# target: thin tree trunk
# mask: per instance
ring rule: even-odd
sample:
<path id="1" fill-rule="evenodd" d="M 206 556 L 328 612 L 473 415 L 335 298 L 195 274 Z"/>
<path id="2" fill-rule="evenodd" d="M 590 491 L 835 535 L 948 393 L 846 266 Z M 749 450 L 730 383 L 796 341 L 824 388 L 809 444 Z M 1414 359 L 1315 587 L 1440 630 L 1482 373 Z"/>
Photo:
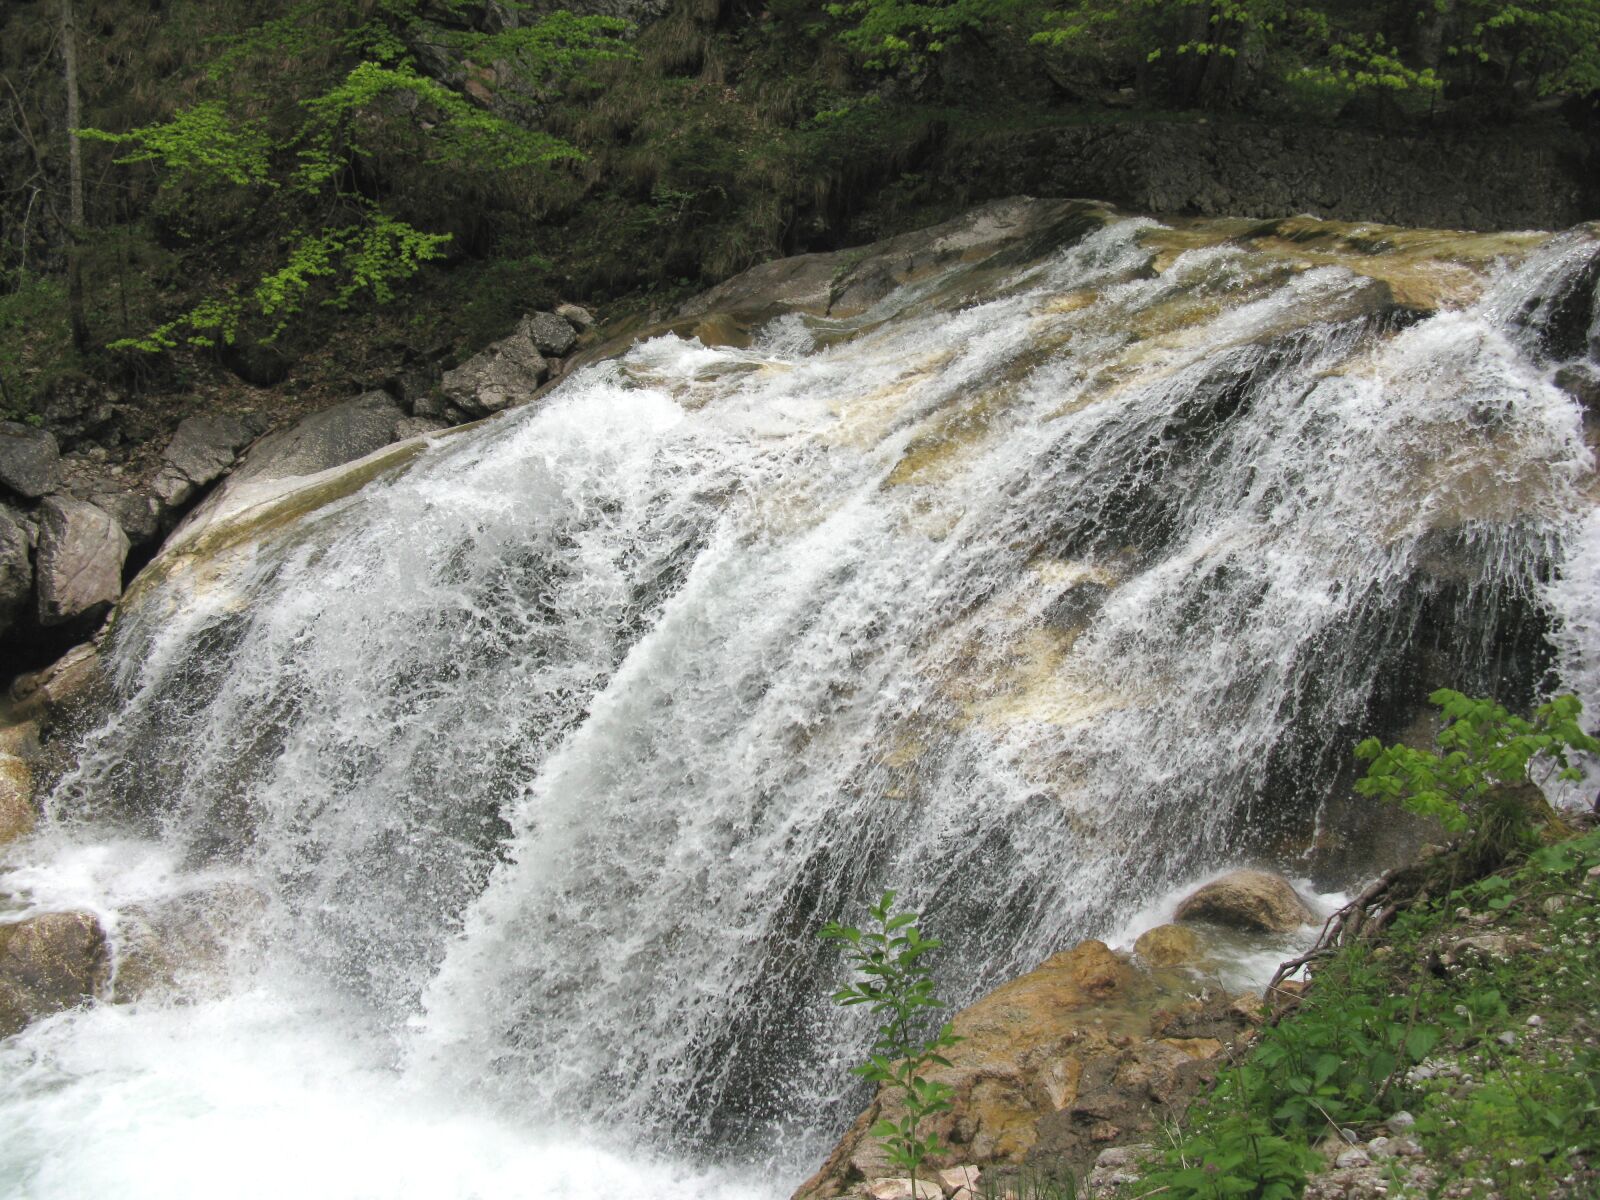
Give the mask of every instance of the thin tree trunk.
<path id="1" fill-rule="evenodd" d="M 89 348 L 89 336 L 85 313 L 82 271 L 82 241 L 85 229 L 84 197 L 81 146 L 78 130 L 81 124 L 78 79 L 76 22 L 71 0 L 61 0 L 61 15 L 68 135 L 69 167 L 68 293 L 72 335 L 75 348 L 81 353 Z"/>

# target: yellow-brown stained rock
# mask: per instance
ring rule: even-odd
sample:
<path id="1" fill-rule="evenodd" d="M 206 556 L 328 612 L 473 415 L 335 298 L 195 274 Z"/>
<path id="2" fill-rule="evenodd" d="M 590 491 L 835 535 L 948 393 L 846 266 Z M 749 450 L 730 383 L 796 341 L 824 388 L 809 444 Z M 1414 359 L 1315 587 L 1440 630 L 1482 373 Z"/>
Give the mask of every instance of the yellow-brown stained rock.
<path id="1" fill-rule="evenodd" d="M 31 832 L 36 817 L 32 772 L 25 761 L 13 755 L 0 753 L 0 846 Z"/>
<path id="2" fill-rule="evenodd" d="M 1198 920 L 1233 928 L 1271 932 L 1290 932 L 1314 920 L 1315 916 L 1286 879 L 1274 873 L 1255 870 L 1239 870 L 1203 886 L 1180 903 L 1175 914 L 1177 921 Z"/>
<path id="3" fill-rule="evenodd" d="M 98 994 L 105 985 L 109 966 L 104 933 L 93 913 L 71 911 L 46 913 L 14 923 L 0 924 L 0 1036 L 10 1036 L 35 1019 L 68 1009 Z"/>
<path id="4" fill-rule="evenodd" d="M 1034 970 L 997 988 L 953 1017 L 954 1031 L 963 1039 L 947 1054 L 952 1066 L 926 1073 L 953 1088 L 953 1111 L 925 1122 L 924 1132 L 936 1133 L 951 1149 L 930 1166 L 1020 1162 L 1036 1147 L 1043 1127 L 1055 1122 L 1061 1129 L 1051 1135 L 1095 1147 L 1094 1133 L 1141 1131 L 1151 1124 L 1153 1110 L 1192 1090 L 1203 1063 L 1221 1050 L 1222 1041 L 1208 1037 L 1151 1037 L 1149 1032 L 1156 1010 L 1181 998 L 1100 942 L 1091 940 L 1051 957 Z M 903 1117 L 897 1093 L 881 1092 L 845 1134 L 821 1170 L 798 1190 L 795 1200 L 816 1200 L 843 1195 L 858 1183 L 891 1174 L 884 1153 L 868 1131 L 877 1120 Z M 1244 1025 L 1229 1013 L 1213 1014 L 1231 1029 Z"/>
<path id="5" fill-rule="evenodd" d="M 1148 930 L 1137 939 L 1134 945 L 1134 952 L 1149 966 L 1157 968 L 1175 966 L 1193 962 L 1201 954 L 1201 940 L 1195 931 L 1180 925 L 1168 923 Z"/>

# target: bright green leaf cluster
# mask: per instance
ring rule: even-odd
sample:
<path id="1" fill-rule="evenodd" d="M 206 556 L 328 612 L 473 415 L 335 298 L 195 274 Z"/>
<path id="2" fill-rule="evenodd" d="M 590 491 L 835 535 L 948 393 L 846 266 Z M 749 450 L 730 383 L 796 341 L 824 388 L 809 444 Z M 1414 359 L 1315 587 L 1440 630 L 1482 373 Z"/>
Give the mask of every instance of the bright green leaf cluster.
<path id="1" fill-rule="evenodd" d="M 94 129 L 80 129 L 80 136 L 128 148 L 128 152 L 114 161 L 122 164 L 154 162 L 170 172 L 206 186 L 275 186 L 270 179 L 271 140 L 259 120 L 234 120 L 220 101 L 205 101 L 180 112 L 170 121 L 116 134 Z"/>
<path id="2" fill-rule="evenodd" d="M 216 85 L 235 91 L 233 75 L 255 65 L 304 89 L 292 105 L 277 103 L 275 119 L 256 115 L 277 96 L 202 100 L 165 122 L 120 133 L 86 130 L 84 135 L 127 148 L 120 163 L 153 163 L 166 173 L 165 183 L 242 192 L 252 211 L 300 228 L 286 242 L 285 258 L 250 288 L 209 299 L 145 336 L 112 344 L 147 351 L 233 342 L 248 318 L 266 319 L 273 339 L 317 291 L 325 304 L 344 309 L 362 296 L 383 303 L 428 260 L 441 257 L 450 235 L 423 232 L 399 216 L 405 200 L 371 184 L 369 163 L 386 154 L 465 181 L 582 158 L 574 145 L 500 114 L 479 90 L 473 99 L 418 69 L 417 47 L 448 48 L 479 86 L 512 87 L 528 98 L 594 64 L 631 55 L 625 20 L 556 10 L 499 33 L 473 32 L 470 0 L 309 0 L 231 40 L 208 74 Z M 326 55 L 332 48 L 336 74 L 297 79 L 278 65 Z M 506 9 L 533 13 L 526 0 L 502 0 Z"/>
<path id="3" fill-rule="evenodd" d="M 1514 715 L 1491 699 L 1474 699 L 1446 688 L 1431 694 L 1430 701 L 1441 709 L 1445 724 L 1437 738 L 1438 750 L 1421 750 L 1399 744 L 1385 748 L 1377 738 L 1368 738 L 1356 747 L 1356 756 L 1370 764 L 1364 778 L 1355 785 L 1360 794 L 1398 802 L 1412 812 L 1439 820 L 1450 832 L 1463 833 L 1477 821 L 1491 792 L 1529 782 L 1532 772 L 1569 781 L 1581 777 L 1570 757 L 1577 752 L 1600 753 L 1600 740 L 1584 732 L 1578 722 L 1583 707 L 1576 696 L 1560 696 L 1537 708 L 1531 720 Z"/>
<path id="4" fill-rule="evenodd" d="M 868 911 L 877 927 L 864 930 L 829 921 L 818 934 L 823 940 L 839 942 L 859 978 L 839 988 L 831 998 L 841 1006 L 868 1005 L 873 1015 L 883 1018 L 867 1062 L 855 1067 L 853 1072 L 872 1082 L 901 1093 L 905 1115 L 899 1122 L 884 1117 L 870 1131 L 884 1146 L 893 1164 L 907 1171 L 914 1185 L 921 1162 L 944 1149 L 937 1135 L 921 1133 L 920 1126 L 931 1115 L 950 1110 L 952 1090 L 948 1084 L 921 1077 L 929 1066 L 951 1066 L 942 1053 L 961 1041 L 947 1021 L 925 1037 L 928 1011 L 945 1006 L 936 996 L 926 956 L 943 943 L 923 937 L 917 927 L 918 913 L 894 912 L 895 891 L 886 891 Z"/>

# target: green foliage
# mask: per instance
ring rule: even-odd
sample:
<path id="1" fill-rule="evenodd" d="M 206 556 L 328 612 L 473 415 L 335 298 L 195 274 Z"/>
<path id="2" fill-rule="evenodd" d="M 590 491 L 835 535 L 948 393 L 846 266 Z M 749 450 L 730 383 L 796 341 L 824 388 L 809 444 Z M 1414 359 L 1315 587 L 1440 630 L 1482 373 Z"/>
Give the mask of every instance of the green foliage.
<path id="1" fill-rule="evenodd" d="M 512 120 L 487 103 L 490 90 L 511 91 L 527 102 L 599 63 L 627 57 L 626 21 L 556 11 L 491 35 L 440 23 L 470 17 L 467 0 L 316 0 L 232 38 L 208 75 L 219 95 L 201 100 L 166 121 L 118 133 L 88 130 L 86 136 L 119 146 L 124 165 L 151 164 L 163 171 L 164 187 L 196 211 L 234 203 L 242 221 L 292 229 L 279 262 L 267 266 L 254 285 L 215 294 L 147 334 L 119 340 L 112 347 L 150 351 L 233 342 L 247 322 L 259 324 L 265 340 L 273 340 L 312 299 L 341 310 L 363 299 L 382 304 L 427 261 L 443 257 L 452 233 L 423 231 L 408 218 L 442 186 L 547 168 L 582 157 L 576 147 L 550 133 Z M 323 56 L 334 52 L 321 72 L 284 74 L 284 81 L 301 89 L 289 106 L 255 93 L 238 81 L 275 59 Z M 416 55 L 421 46 L 453 50 L 478 88 L 476 100 L 420 71 Z"/>
<path id="2" fill-rule="evenodd" d="M 1517 4 L 1490 3 L 1486 0 L 1463 0 L 1459 7 L 1468 22 L 1446 51 L 1452 58 L 1471 67 L 1486 68 L 1504 80 L 1526 79 L 1538 95 L 1581 94 L 1600 88 L 1600 3 L 1595 0 L 1530 0 Z"/>
<path id="3" fill-rule="evenodd" d="M 840 42 L 859 55 L 868 68 L 880 70 L 924 64 L 929 57 L 940 54 L 967 33 L 981 30 L 988 24 L 1008 18 L 1025 8 L 1015 0 L 845 0 L 825 5 L 827 13 L 837 21 L 848 22 L 838 33 Z"/>
<path id="4" fill-rule="evenodd" d="M 1577 723 L 1583 706 L 1575 696 L 1560 696 L 1537 708 L 1531 720 L 1518 717 L 1490 699 L 1473 699 L 1446 688 L 1431 694 L 1430 701 L 1441 709 L 1445 724 L 1437 736 L 1438 750 L 1420 750 L 1398 744 L 1385 748 L 1375 737 L 1358 744 L 1355 755 L 1370 764 L 1364 778 L 1355 785 L 1360 794 L 1399 802 L 1411 812 L 1438 820 L 1451 832 L 1460 833 L 1481 824 L 1495 792 L 1529 783 L 1531 773 L 1570 781 L 1582 776 L 1569 757 L 1575 752 L 1600 752 L 1600 740 L 1585 733 Z"/>
<path id="5" fill-rule="evenodd" d="M 1536 849 L 1515 867 L 1475 880 L 1398 915 L 1380 947 L 1359 939 L 1348 943 L 1319 969 L 1304 1000 L 1278 1022 L 1266 1025 L 1246 1058 L 1223 1071 L 1211 1093 L 1189 1110 L 1187 1132 L 1133 1191 L 1173 1200 L 1296 1197 L 1320 1159 L 1311 1146 L 1348 1128 L 1368 1137 L 1402 1107 L 1417 1114 L 1416 1134 L 1435 1165 L 1447 1165 L 1479 1194 L 1531 1200 L 1559 1193 L 1576 1165 L 1600 1153 L 1600 1053 L 1592 1045 L 1593 980 L 1600 977 L 1600 881 L 1587 873 L 1600 865 L 1600 831 Z M 1465 937 L 1507 950 L 1457 950 Z"/>
<path id="6" fill-rule="evenodd" d="M 32 405 L 46 381 L 74 366 L 65 283 L 61 278 L 28 274 L 17 276 L 10 291 L 0 292 L 0 378 L 5 388 L 0 394 L 0 411 L 6 419 L 39 422 Z"/>
<path id="7" fill-rule="evenodd" d="M 1588 1030 L 1593 980 L 1600 977 L 1600 881 L 1587 873 L 1600 864 L 1600 832 L 1534 849 L 1515 868 L 1473 879 L 1479 859 L 1465 850 L 1435 864 L 1435 878 L 1468 878 L 1432 905 L 1420 902 L 1397 917 L 1380 948 L 1362 938 L 1349 940 L 1317 970 L 1306 997 L 1283 1019 L 1265 1026 L 1247 1055 L 1221 1073 L 1212 1092 L 1189 1111 L 1187 1132 L 1137 1188 L 1173 1200 L 1293 1200 L 1321 1161 L 1312 1144 L 1346 1129 L 1372 1131 L 1401 1107 L 1422 1111 L 1417 1127 L 1432 1155 L 1488 1180 L 1506 1197 L 1548 1196 L 1576 1161 L 1600 1152 L 1600 1055 L 1569 1033 Z M 1492 703 L 1445 690 L 1432 697 L 1446 716 L 1438 754 L 1363 742 L 1362 756 L 1373 763 L 1364 792 L 1399 799 L 1440 818 L 1471 822 L 1498 788 L 1527 780 L 1530 764 L 1569 772 L 1568 755 L 1597 747 L 1576 725 L 1580 707 L 1574 697 L 1557 697 L 1524 721 Z M 1509 1051 L 1534 1028 L 1569 1036 L 1531 1057 Z M 1419 1067 L 1469 1056 L 1466 1070 Z M 1544 943 L 1543 953 L 1510 950 L 1536 936 Z M 1468 933 L 1489 949 L 1456 950 Z M 1542 1015 L 1532 1027 L 1523 1019 L 1532 1010 Z"/>
<path id="8" fill-rule="evenodd" d="M 841 943 L 859 978 L 833 993 L 834 1002 L 844 1006 L 867 1004 L 872 1015 L 883 1018 L 867 1062 L 852 1069 L 861 1077 L 900 1094 L 906 1115 L 900 1120 L 880 1119 L 870 1132 L 883 1143 L 892 1163 L 906 1171 L 915 1185 L 918 1168 L 927 1157 L 945 1149 L 937 1136 L 919 1131 L 924 1119 L 951 1108 L 951 1088 L 947 1084 L 921 1077 L 929 1066 L 950 1066 L 942 1052 L 961 1041 L 947 1022 L 930 1031 L 928 1013 L 944 1005 L 935 995 L 930 968 L 924 957 L 942 945 L 937 939 L 924 939 L 917 927 L 918 913 L 894 913 L 895 892 L 888 891 L 868 910 L 876 928 L 860 929 L 829 921 L 820 932 L 821 939 Z"/>
<path id="9" fill-rule="evenodd" d="M 128 148 L 128 152 L 114 161 L 124 165 L 149 161 L 203 186 L 239 185 L 272 185 L 270 178 L 271 141 L 260 120 L 233 119 L 220 101 L 204 101 L 178 113 L 172 120 L 116 134 L 94 129 L 80 130 L 82 137 Z"/>
<path id="10" fill-rule="evenodd" d="M 1600 87 L 1600 4 L 1593 0 L 1537 0 L 1515 5 L 1490 4 L 1483 0 L 1405 6 L 1308 4 L 1277 0 L 937 0 L 838 0 L 826 10 L 841 25 L 836 36 L 871 70 L 919 67 L 968 35 L 1014 26 L 1045 50 L 1099 60 L 1103 69 L 1117 63 L 1171 66 L 1184 59 L 1233 60 L 1261 78 L 1245 81 L 1243 89 L 1258 102 L 1268 102 L 1273 92 L 1317 88 L 1330 95 L 1384 94 L 1440 96 L 1449 82 L 1470 92 L 1529 86 L 1535 95 L 1581 94 Z M 1432 49 L 1423 50 L 1423 27 L 1432 29 Z M 1237 101 L 1234 88 L 1217 93 Z"/>
<path id="11" fill-rule="evenodd" d="M 1318 1159 L 1303 1146 L 1273 1133 L 1269 1121 L 1240 1112 L 1221 1117 L 1171 1151 L 1161 1166 L 1140 1183 L 1181 1200 L 1298 1200 Z"/>
<path id="12" fill-rule="evenodd" d="M 1600 881 L 1587 874 L 1600 864 L 1600 833 L 1594 832 L 1535 850 L 1518 869 L 1481 879 L 1447 897 L 1436 912 L 1413 914 L 1396 927 L 1396 957 L 1427 941 L 1448 916 L 1471 912 L 1474 922 L 1490 919 L 1501 934 L 1539 943 L 1540 949 L 1458 961 L 1428 1003 L 1448 1029 L 1470 1083 L 1451 1071 L 1419 1083 L 1417 1132 L 1435 1157 L 1455 1163 L 1463 1177 L 1481 1181 L 1480 1194 L 1525 1200 L 1570 1193 L 1565 1186 L 1576 1165 L 1600 1157 L 1600 1055 L 1592 1041 L 1593 986 L 1600 973 Z M 1528 1013 L 1540 1016 L 1537 1028 L 1526 1023 Z"/>
<path id="13" fill-rule="evenodd" d="M 1151 1186 L 1168 1186 L 1176 1198 L 1248 1197 L 1252 1200 L 1291 1200 L 1299 1195 L 1308 1171 L 1318 1163 L 1306 1145 L 1328 1129 L 1374 1122 L 1384 1117 L 1395 1081 L 1434 1050 L 1444 1035 L 1439 1025 L 1417 1019 L 1417 993 L 1389 994 L 1382 974 L 1365 953 L 1354 952 L 1319 979 L 1310 999 L 1287 1021 L 1265 1027 L 1249 1058 L 1223 1072 L 1210 1099 L 1200 1108 L 1195 1131 L 1168 1154 L 1163 1165 L 1148 1178 Z"/>

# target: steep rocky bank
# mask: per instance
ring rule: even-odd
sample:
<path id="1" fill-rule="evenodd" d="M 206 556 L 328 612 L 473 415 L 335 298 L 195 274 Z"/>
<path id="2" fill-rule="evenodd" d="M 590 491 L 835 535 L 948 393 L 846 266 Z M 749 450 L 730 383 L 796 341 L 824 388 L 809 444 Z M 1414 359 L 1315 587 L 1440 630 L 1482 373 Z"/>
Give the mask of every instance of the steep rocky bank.
<path id="1" fill-rule="evenodd" d="M 1260 1068 L 1286 1079 L 1315 1065 L 1318 1083 L 1338 1076 L 1325 1027 L 1345 1022 L 1374 1057 L 1397 1051 L 1392 1064 L 1348 1094 L 1332 1088 L 1315 1093 L 1339 1114 L 1306 1135 L 1311 1151 L 1297 1170 L 1306 1200 L 1378 1200 L 1382 1197 L 1586 1197 L 1600 1181 L 1600 1117 L 1594 1108 L 1597 1027 L 1587 992 L 1600 960 L 1600 834 L 1564 829 L 1546 849 L 1479 878 L 1448 853 L 1409 865 L 1400 895 L 1373 888 L 1329 918 L 1307 978 L 1232 997 L 1193 948 L 1169 962 L 1160 956 L 1177 925 L 1149 931 L 1132 954 L 1116 954 L 1094 940 L 1059 954 L 953 1016 L 961 1042 L 927 1078 L 952 1085 L 953 1109 L 924 1123 L 945 1145 L 922 1172 L 917 1194 L 931 1200 L 1015 1196 L 1124 1200 L 1172 1191 L 1171 1174 L 1146 1182 L 1152 1170 L 1192 1167 L 1222 1178 L 1238 1165 L 1202 1136 L 1243 1102 L 1218 1086 L 1231 1074 Z M 795 1193 L 796 1200 L 908 1200 L 911 1181 L 895 1174 L 870 1128 L 879 1118 L 904 1118 L 897 1094 L 885 1088 L 856 1120 L 822 1168 Z M 1246 896 L 1232 914 L 1214 907 L 1212 919 L 1249 921 L 1254 901 Z M 1586 813 L 1575 823 L 1592 832 L 1600 818 Z M 1180 1194 L 1211 1194 L 1191 1182 Z"/>
<path id="2" fill-rule="evenodd" d="M 231 403 L 214 412 L 185 417 L 159 446 L 133 438 L 121 419 L 128 403 L 86 380 L 58 390 L 55 418 L 36 426 L 0 421 L 0 648 L 6 655 L 0 686 L 9 686 L 18 674 L 43 667 L 64 650 L 94 634 L 127 584 L 177 530 L 196 527 L 249 483 L 257 493 L 276 480 L 305 478 L 364 457 L 392 443 L 425 436 L 528 402 L 546 382 L 559 377 L 569 356 L 593 340 L 594 317 L 577 305 L 563 305 L 559 313 L 529 313 L 509 335 L 447 372 L 409 372 L 355 397 L 296 419 L 273 410 L 264 394 L 253 407 L 236 412 Z M 11 699 L 22 702 L 37 685 L 25 681 Z"/>

